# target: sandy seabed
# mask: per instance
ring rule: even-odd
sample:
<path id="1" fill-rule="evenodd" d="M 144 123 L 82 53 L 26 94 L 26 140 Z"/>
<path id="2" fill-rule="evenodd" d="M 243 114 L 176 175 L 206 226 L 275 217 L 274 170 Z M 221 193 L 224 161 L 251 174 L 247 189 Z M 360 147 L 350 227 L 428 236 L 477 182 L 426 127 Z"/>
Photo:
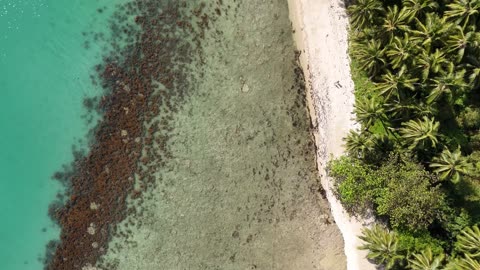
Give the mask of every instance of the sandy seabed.
<path id="1" fill-rule="evenodd" d="M 328 106 L 351 96 L 350 87 L 339 87 L 343 91 L 337 99 L 328 100 L 328 92 L 316 92 L 315 75 L 304 65 L 310 92 L 306 94 L 303 73 L 296 63 L 295 45 L 292 36 L 287 2 L 282 0 L 237 1 L 233 0 L 201 1 L 175 1 L 135 0 L 118 9 L 117 22 L 110 27 L 125 38 L 112 43 L 113 53 L 98 69 L 107 91 L 100 101 L 107 120 L 96 131 L 96 143 L 89 155 L 81 158 L 75 176 L 58 174 L 58 178 L 71 178 L 74 187 L 66 206 L 55 212 L 62 226 L 62 240 L 53 257 L 52 269 L 154 270 L 161 269 L 263 269 L 342 270 L 347 267 L 340 230 L 346 225 L 336 216 L 338 205 L 330 201 L 339 228 L 335 225 L 327 200 L 321 196 L 320 180 L 315 161 L 315 150 L 306 102 L 311 105 L 317 132 L 318 161 L 323 175 L 327 153 L 341 153 L 340 148 L 325 148 L 327 138 L 333 138 L 330 144 L 340 146 L 342 135 L 333 123 L 348 130 L 351 122 L 346 110 L 334 118 Z M 347 69 L 341 76 L 348 76 L 348 64 L 345 52 L 338 55 L 336 49 L 322 68 L 341 70 L 341 66 L 328 66 L 340 59 Z M 313 23 L 317 18 L 305 16 L 303 23 L 319 30 L 324 27 Z M 322 181 L 330 200 L 331 194 L 328 178 L 322 177 Z M 333 78 L 321 75 L 320 85 L 329 85 Z M 305 42 L 301 56 L 303 64 L 310 48 Z M 323 2 L 310 1 L 312 13 Z M 351 108 L 353 98 L 346 101 L 345 108 Z M 333 51 L 316 51 L 320 57 Z"/>
<path id="2" fill-rule="evenodd" d="M 314 158 L 314 150 L 305 102 L 302 73 L 295 65 L 294 43 L 291 34 L 287 3 L 283 1 L 251 1 L 245 2 L 223 1 L 220 14 L 202 39 L 201 58 L 192 62 L 193 74 L 203 74 L 201 78 L 193 78 L 186 101 L 172 117 L 168 146 L 171 156 L 164 165 L 155 169 L 155 187 L 144 194 L 143 217 L 130 216 L 121 226 L 140 219 L 141 225 L 126 228 L 111 240 L 108 253 L 103 257 L 103 265 L 113 266 L 117 269 L 176 269 L 305 269 L 345 269 L 341 235 L 333 223 L 327 203 L 318 193 L 319 181 Z"/>

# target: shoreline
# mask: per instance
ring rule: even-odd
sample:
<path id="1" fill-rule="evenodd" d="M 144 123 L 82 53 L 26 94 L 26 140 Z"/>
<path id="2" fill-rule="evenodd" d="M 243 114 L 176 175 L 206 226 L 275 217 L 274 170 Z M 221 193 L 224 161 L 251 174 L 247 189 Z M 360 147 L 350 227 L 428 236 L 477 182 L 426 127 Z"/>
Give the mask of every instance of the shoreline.
<path id="1" fill-rule="evenodd" d="M 166 269 L 196 269 L 200 266 L 210 269 L 346 269 L 340 230 L 333 224 L 328 203 L 317 191 L 320 187 L 306 106 L 303 74 L 296 63 L 287 2 L 276 5 L 264 2 L 241 4 L 231 0 L 207 6 L 201 1 L 190 3 L 134 0 L 117 9 L 111 21 L 112 38 L 107 40 L 113 50 L 104 52 L 107 56 L 94 68 L 98 75 L 92 79 L 106 90 L 101 98 L 85 100 L 84 105 L 89 110 L 102 111 L 103 119 L 92 132 L 93 140 L 90 152 L 76 155 L 72 167 L 55 173 L 55 178 L 69 186 L 64 204 L 52 205 L 50 215 L 62 227 L 60 242 L 50 245 L 46 269 L 58 270 L 131 269 L 158 269 L 159 264 Z M 131 18 L 136 23 L 132 27 L 124 18 Z"/>
<path id="2" fill-rule="evenodd" d="M 145 199 L 142 206 L 148 218 L 138 218 L 132 214 L 120 227 L 120 235 L 112 238 L 108 251 L 97 266 L 103 269 L 112 269 L 108 265 L 118 265 L 118 269 L 158 269 L 158 264 L 167 269 L 313 269 L 347 269 L 340 230 L 333 224 L 328 203 L 317 191 L 320 187 L 309 120 L 306 109 L 303 73 L 295 63 L 295 45 L 292 37 L 287 2 L 277 4 L 261 1 L 241 4 L 232 0 L 225 0 L 220 12 L 221 16 L 211 24 L 211 31 L 207 30 L 197 53 L 205 60 L 193 59 L 191 72 L 204 76 L 192 78 L 188 99 L 170 120 L 174 125 L 168 145 L 171 155 L 161 167 L 157 166 L 157 157 L 153 157 L 150 175 L 155 175 L 155 186 L 142 195 Z M 145 220 L 143 225 L 127 228 L 123 227 L 131 221 Z"/>
<path id="3" fill-rule="evenodd" d="M 375 269 L 375 265 L 366 260 L 367 251 L 357 249 L 361 242 L 359 238 L 362 228 L 371 224 L 373 220 L 359 220 L 348 215 L 339 201 L 333 193 L 333 179 L 327 176 L 327 165 L 331 157 L 340 157 L 343 153 L 343 139 L 349 130 L 357 128 L 352 113 L 355 99 L 354 94 L 354 86 L 350 73 L 350 63 L 347 51 L 348 47 L 348 18 L 346 14 L 343 1 L 339 0 L 332 1 L 322 0 L 288 0 L 289 7 L 295 42 L 300 53 L 299 60 L 305 76 L 307 96 L 307 104 L 311 118 L 317 151 L 316 158 L 321 181 L 335 221 L 343 237 L 348 270 L 364 270 Z"/>

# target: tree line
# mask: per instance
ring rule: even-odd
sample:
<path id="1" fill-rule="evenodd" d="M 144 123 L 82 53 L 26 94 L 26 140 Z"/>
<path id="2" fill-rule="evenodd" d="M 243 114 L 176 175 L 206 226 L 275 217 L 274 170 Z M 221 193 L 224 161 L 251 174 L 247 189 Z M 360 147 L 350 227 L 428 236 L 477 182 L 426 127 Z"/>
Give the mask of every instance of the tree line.
<path id="1" fill-rule="evenodd" d="M 480 269 L 480 180 L 480 30 L 480 0 L 408 0 L 404 1 L 384 0 L 358 0 L 349 2 L 348 12 L 350 18 L 349 49 L 356 100 L 354 112 L 356 120 L 362 125 L 359 129 L 350 131 L 345 140 L 346 156 L 330 163 L 330 173 L 335 179 L 336 194 L 349 212 L 356 215 L 374 214 L 381 225 L 365 231 L 362 237 L 369 252 L 369 258 L 389 269 Z M 474 248 L 464 249 L 467 239 Z"/>

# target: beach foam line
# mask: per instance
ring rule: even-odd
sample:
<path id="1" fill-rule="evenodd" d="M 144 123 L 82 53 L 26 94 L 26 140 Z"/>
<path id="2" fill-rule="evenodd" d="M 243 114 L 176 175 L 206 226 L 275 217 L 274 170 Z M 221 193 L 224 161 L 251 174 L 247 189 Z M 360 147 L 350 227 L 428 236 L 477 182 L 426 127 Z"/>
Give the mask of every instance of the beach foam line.
<path id="1" fill-rule="evenodd" d="M 351 78 L 348 52 L 348 21 L 343 0 L 289 0 L 290 18 L 293 25 L 295 42 L 300 53 L 299 60 L 305 75 L 307 90 L 307 101 L 314 130 L 315 141 L 317 148 L 317 162 L 322 184 L 329 202 L 334 219 L 342 234 L 344 239 L 345 254 L 347 258 L 347 269 L 352 270 L 372 270 L 376 267 L 366 259 L 367 251 L 357 249 L 362 244 L 358 236 L 363 228 L 371 224 L 374 220 L 360 220 L 349 216 L 333 192 L 333 179 L 327 175 L 326 167 L 330 158 L 341 156 L 344 151 L 342 138 L 346 136 L 349 130 L 357 128 L 352 115 L 354 100 L 354 85 Z"/>

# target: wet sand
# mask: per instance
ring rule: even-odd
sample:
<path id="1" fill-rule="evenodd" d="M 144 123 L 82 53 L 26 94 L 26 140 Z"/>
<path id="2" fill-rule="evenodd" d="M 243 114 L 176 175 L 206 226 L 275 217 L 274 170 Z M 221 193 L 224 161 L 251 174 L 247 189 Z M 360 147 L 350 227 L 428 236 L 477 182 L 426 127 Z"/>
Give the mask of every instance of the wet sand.
<path id="1" fill-rule="evenodd" d="M 350 60 L 347 52 L 348 46 L 348 19 L 343 0 L 289 0 L 290 15 L 295 32 L 294 36 L 297 47 L 301 52 L 300 61 L 307 80 L 307 101 L 312 121 L 314 126 L 315 142 L 317 146 L 317 161 L 323 187 L 326 191 L 326 196 L 332 210 L 332 214 L 343 236 L 348 270 L 364 270 L 375 269 L 375 266 L 366 259 L 367 251 L 357 249 L 361 245 L 361 241 L 358 237 L 361 233 L 362 228 L 371 224 L 374 220 L 363 220 L 352 217 L 345 211 L 333 192 L 334 180 L 328 176 L 326 167 L 330 159 L 341 156 L 344 150 L 343 139 L 351 129 L 358 128 L 353 116 L 354 94 L 354 86 L 350 73 Z"/>

